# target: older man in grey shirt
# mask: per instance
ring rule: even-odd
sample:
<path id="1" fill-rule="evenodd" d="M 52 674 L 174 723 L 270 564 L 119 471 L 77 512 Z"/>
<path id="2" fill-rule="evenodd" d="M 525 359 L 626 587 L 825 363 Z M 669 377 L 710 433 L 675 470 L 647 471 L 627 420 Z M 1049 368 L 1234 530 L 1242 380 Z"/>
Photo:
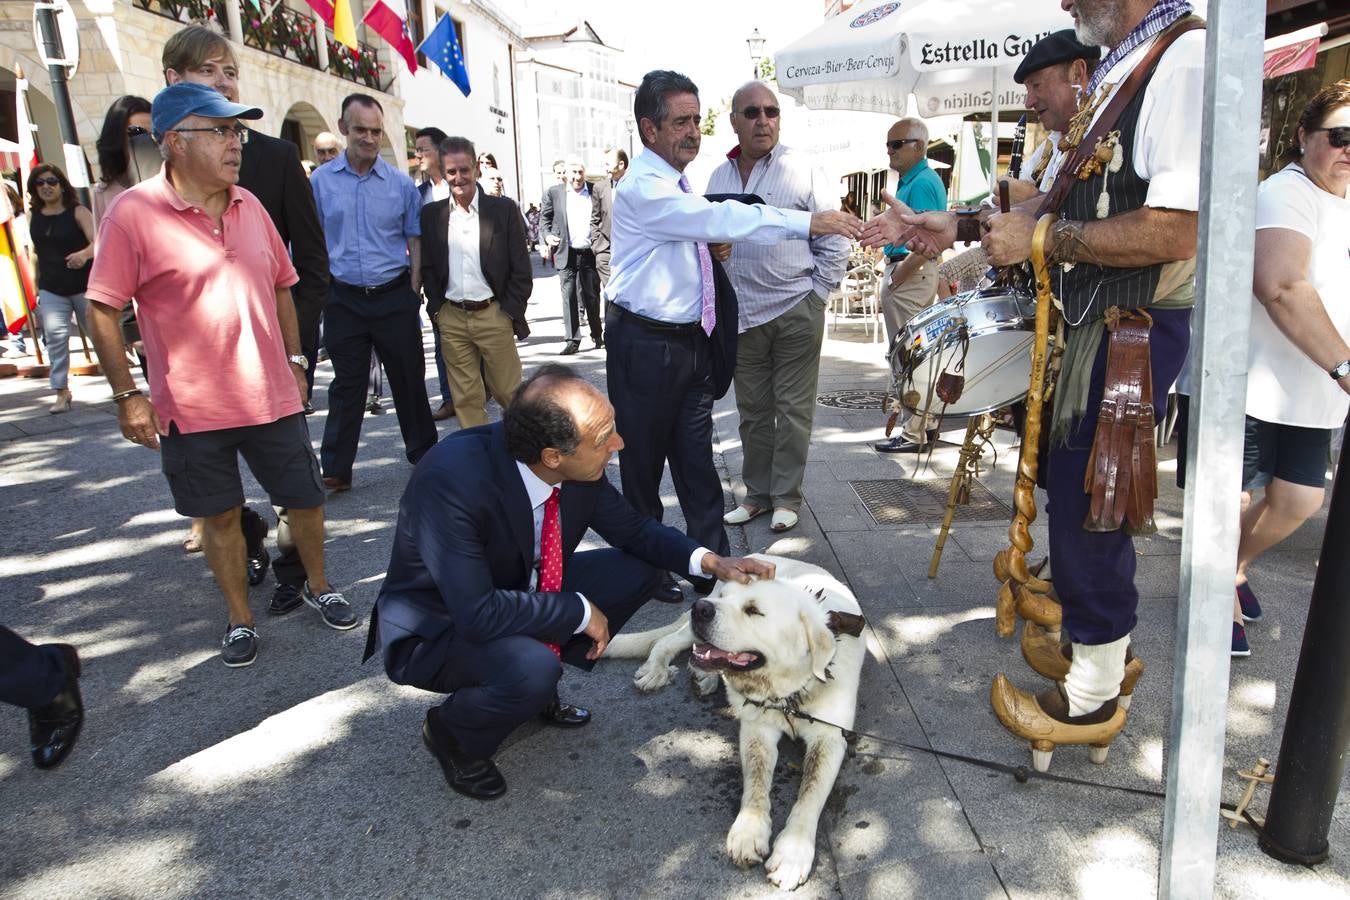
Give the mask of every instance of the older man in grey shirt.
<path id="1" fill-rule="evenodd" d="M 743 453 L 743 477 L 747 492 L 743 502 L 723 518 L 727 524 L 741 524 L 772 509 L 772 531 L 785 531 L 797 525 L 802 483 L 812 427 L 826 299 L 844 275 L 849 251 L 849 240 L 837 235 L 772 243 L 736 245 L 725 265 L 736 291 L 740 310 L 738 353 L 735 384 Z M 734 93 L 730 120 L 739 142 L 709 180 L 708 194 L 753 193 L 771 206 L 813 212 L 838 208 L 837 191 L 805 156 L 779 144 L 780 107 L 776 95 L 761 82 L 750 82 Z"/>

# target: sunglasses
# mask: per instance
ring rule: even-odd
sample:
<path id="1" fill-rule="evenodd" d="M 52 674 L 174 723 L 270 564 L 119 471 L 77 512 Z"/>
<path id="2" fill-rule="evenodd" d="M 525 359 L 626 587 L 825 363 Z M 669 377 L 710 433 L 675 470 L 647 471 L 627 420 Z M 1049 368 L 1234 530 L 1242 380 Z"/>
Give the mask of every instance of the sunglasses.
<path id="1" fill-rule="evenodd" d="M 56 177 L 39 177 L 32 180 L 36 185 L 43 186 L 60 186 L 60 181 Z"/>
<path id="2" fill-rule="evenodd" d="M 1341 126 L 1332 128 L 1318 129 L 1313 129 L 1314 132 L 1319 131 L 1325 131 L 1328 136 L 1328 143 L 1333 148 L 1342 149 L 1350 145 L 1350 126 Z"/>
<path id="3" fill-rule="evenodd" d="M 904 139 L 890 140 L 886 142 L 886 146 L 889 151 L 894 152 L 899 150 L 905 145 L 909 143 L 923 143 L 922 139 L 914 139 Z"/>
<path id="4" fill-rule="evenodd" d="M 763 107 L 751 105 L 746 107 L 740 111 L 740 115 L 747 120 L 757 120 L 760 116 L 762 112 L 767 119 L 775 119 L 779 117 L 781 109 L 777 106 L 765 106 Z"/>
<path id="5" fill-rule="evenodd" d="M 170 129 L 170 131 L 181 133 L 200 132 L 204 133 L 209 132 L 220 138 L 226 139 L 232 136 L 238 138 L 241 144 L 248 143 L 249 131 L 244 125 L 238 125 L 231 126 L 221 126 L 190 128 L 182 128 Z"/>
<path id="6" fill-rule="evenodd" d="M 129 126 L 126 131 L 127 137 L 136 137 L 148 134 L 148 129 L 141 126 Z"/>

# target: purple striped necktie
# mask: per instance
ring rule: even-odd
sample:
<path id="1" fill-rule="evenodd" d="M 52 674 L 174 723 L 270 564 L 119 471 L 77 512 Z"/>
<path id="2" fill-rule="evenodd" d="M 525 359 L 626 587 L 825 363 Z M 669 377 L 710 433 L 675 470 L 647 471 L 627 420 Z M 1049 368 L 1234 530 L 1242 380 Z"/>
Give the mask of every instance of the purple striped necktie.
<path id="1" fill-rule="evenodd" d="M 707 243 L 700 241 L 696 245 L 700 266 L 702 282 L 701 325 L 706 334 L 710 336 L 716 324 L 716 297 L 711 255 Z M 691 193 L 691 188 L 686 178 L 681 174 L 678 184 L 681 190 L 686 193 Z"/>

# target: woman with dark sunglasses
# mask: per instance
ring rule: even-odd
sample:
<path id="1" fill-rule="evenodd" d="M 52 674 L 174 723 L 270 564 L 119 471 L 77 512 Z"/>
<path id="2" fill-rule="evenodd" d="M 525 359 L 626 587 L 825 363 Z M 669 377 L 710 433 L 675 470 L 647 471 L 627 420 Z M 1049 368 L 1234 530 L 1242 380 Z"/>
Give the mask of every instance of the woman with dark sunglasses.
<path id="1" fill-rule="evenodd" d="M 141 179 L 133 164 L 132 143 L 138 138 L 148 141 L 151 122 L 151 103 L 144 98 L 133 95 L 123 95 L 108 108 L 96 146 L 100 176 L 99 183 L 95 186 L 92 198 L 93 213 L 96 224 L 114 198 Z"/>
<path id="2" fill-rule="evenodd" d="M 1322 506 L 1331 435 L 1350 411 L 1350 168 L 1350 80 L 1342 80 L 1319 91 L 1303 109 L 1286 167 L 1263 182 L 1258 191 L 1241 524 L 1233 617 L 1233 656 L 1250 654 L 1244 623 L 1260 618 L 1263 612 L 1246 575 L 1254 559 L 1289 536 Z M 1263 488 L 1261 499 L 1253 501 L 1253 493 Z"/>
<path id="3" fill-rule="evenodd" d="M 31 213 L 29 227 L 37 263 L 39 297 L 38 303 L 50 365 L 50 385 L 57 395 L 50 414 L 69 412 L 72 394 L 67 387 L 71 315 L 75 315 L 83 331 L 87 304 L 85 295 L 94 248 L 94 224 L 91 212 L 79 204 L 73 187 L 59 168 L 43 163 L 32 170 L 28 183 Z"/>

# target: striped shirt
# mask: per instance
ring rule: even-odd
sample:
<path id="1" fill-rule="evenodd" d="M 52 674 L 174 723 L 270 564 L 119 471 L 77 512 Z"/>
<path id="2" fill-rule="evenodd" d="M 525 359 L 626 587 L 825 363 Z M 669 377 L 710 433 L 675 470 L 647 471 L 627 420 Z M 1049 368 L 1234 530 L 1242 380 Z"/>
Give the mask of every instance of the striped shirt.
<path id="1" fill-rule="evenodd" d="M 842 281 L 851 245 L 845 237 L 834 235 L 781 241 L 773 244 L 736 244 L 725 268 L 736 290 L 739 307 L 739 329 L 740 333 L 775 319 L 796 305 L 810 290 L 823 300 Z M 739 148 L 734 149 L 712 175 L 706 189 L 708 194 L 753 193 L 762 198 L 768 206 L 812 212 L 839 209 L 837 185 L 831 185 L 821 170 L 812 167 L 805 155 L 780 144 L 755 164 L 744 186 L 738 168 Z"/>

